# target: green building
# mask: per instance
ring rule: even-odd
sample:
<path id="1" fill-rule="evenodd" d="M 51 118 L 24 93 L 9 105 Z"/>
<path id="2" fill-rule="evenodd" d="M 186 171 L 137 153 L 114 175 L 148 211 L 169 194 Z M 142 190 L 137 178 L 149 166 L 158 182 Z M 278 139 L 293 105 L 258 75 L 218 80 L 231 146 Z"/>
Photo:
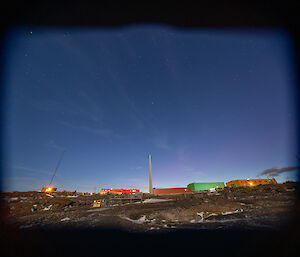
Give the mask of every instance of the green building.
<path id="1" fill-rule="evenodd" d="M 224 182 L 210 182 L 206 183 L 192 183 L 188 185 L 187 186 L 187 187 L 191 187 L 192 189 L 192 191 L 197 191 L 213 189 L 218 188 L 224 188 L 225 186 Z"/>

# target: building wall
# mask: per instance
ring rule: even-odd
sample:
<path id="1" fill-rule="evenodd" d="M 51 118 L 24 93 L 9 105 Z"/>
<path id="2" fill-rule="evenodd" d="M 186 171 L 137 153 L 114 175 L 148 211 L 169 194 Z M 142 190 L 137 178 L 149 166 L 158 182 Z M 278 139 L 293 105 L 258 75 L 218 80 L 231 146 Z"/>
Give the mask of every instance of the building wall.
<path id="1" fill-rule="evenodd" d="M 192 183 L 187 186 L 188 187 L 192 189 L 192 191 L 196 191 L 207 190 L 214 188 L 221 188 L 225 187 L 225 186 L 224 182 L 209 182 L 207 183 Z"/>
<path id="2" fill-rule="evenodd" d="M 101 193 L 99 194 L 108 194 L 106 193 L 115 194 L 134 194 L 140 192 L 140 190 L 138 189 L 101 189 Z"/>
<path id="3" fill-rule="evenodd" d="M 190 193 L 192 192 L 191 188 L 187 188 L 187 187 L 185 188 L 154 188 L 153 191 L 154 194 L 175 194 Z"/>
<path id="4" fill-rule="evenodd" d="M 277 182 L 274 178 L 272 179 L 258 179 L 240 180 L 235 180 L 227 182 L 226 185 L 230 187 L 239 186 L 256 186 L 262 184 L 277 184 Z"/>

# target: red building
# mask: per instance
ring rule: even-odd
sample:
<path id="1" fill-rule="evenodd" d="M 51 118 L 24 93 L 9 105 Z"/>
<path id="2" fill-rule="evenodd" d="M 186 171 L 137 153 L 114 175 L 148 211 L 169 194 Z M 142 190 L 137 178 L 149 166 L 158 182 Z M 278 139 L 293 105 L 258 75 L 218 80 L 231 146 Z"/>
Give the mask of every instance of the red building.
<path id="1" fill-rule="evenodd" d="M 154 188 L 153 190 L 153 194 L 177 194 L 188 193 L 192 193 L 192 188 L 190 187 L 186 187 L 184 188 Z"/>
<path id="2" fill-rule="evenodd" d="M 100 194 L 104 195 L 108 193 L 113 194 L 134 194 L 140 192 L 140 190 L 138 189 L 101 189 L 101 193 Z"/>

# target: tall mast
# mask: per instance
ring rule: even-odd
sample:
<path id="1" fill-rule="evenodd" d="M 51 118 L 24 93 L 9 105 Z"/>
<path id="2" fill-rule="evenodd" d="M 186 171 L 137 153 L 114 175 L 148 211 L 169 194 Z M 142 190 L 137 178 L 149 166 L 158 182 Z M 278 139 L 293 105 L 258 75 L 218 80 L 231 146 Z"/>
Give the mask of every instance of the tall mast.
<path id="1" fill-rule="evenodd" d="M 149 193 L 152 194 L 153 194 L 152 177 L 152 173 L 151 160 L 151 154 L 149 154 Z"/>

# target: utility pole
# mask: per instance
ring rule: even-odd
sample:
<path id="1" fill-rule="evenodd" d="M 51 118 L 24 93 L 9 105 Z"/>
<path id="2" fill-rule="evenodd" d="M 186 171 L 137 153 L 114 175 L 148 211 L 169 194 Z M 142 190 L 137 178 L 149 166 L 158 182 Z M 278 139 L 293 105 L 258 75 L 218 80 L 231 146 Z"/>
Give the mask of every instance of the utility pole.
<path id="1" fill-rule="evenodd" d="M 151 154 L 149 154 L 149 193 L 152 194 L 153 194 L 152 177 L 152 173 L 151 160 Z"/>

